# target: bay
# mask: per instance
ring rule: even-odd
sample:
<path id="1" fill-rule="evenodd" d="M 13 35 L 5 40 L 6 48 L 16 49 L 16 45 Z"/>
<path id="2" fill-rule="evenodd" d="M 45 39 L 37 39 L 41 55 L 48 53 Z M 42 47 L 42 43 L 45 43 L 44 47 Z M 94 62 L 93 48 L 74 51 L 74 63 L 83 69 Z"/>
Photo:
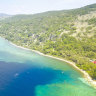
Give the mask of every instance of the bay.
<path id="1" fill-rule="evenodd" d="M 21 48 L 15 46 L 6 40 L 0 37 L 0 96 L 96 96 L 96 89 L 93 88 L 84 78 L 82 73 L 71 66 L 65 62 L 38 54 L 29 50 L 25 50 Z"/>

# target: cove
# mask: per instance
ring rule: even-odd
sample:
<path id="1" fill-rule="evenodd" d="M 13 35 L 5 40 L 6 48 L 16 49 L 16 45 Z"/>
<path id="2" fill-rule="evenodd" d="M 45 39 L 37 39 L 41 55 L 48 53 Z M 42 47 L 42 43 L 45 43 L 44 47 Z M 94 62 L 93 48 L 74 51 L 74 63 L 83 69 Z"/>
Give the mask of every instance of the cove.
<path id="1" fill-rule="evenodd" d="M 83 74 L 65 62 L 48 57 L 40 55 L 36 53 L 29 50 L 25 50 L 21 48 L 16 47 L 6 40 L 2 38 L 0 38 L 0 96 L 96 96 L 96 89 L 95 89 L 89 85 L 87 81 L 83 78 Z"/>

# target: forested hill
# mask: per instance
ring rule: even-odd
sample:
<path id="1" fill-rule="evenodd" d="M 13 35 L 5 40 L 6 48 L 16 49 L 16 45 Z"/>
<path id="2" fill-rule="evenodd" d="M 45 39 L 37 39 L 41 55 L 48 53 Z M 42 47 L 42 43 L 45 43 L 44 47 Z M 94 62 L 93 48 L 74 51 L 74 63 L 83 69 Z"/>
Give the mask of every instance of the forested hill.
<path id="1" fill-rule="evenodd" d="M 2 13 L 0 13 L 0 20 L 11 16 L 11 15 L 6 14 Z"/>
<path id="2" fill-rule="evenodd" d="M 38 14 L 32 15 L 16 15 L 5 19 L 1 21 L 0 22 L 0 36 L 1 36 L 18 45 L 26 47 L 32 49 L 37 50 L 46 54 L 52 55 L 57 57 L 64 58 L 68 60 L 70 60 L 76 63 L 76 65 L 82 69 L 87 71 L 93 79 L 96 79 L 96 64 L 93 63 L 89 60 L 95 60 L 96 58 L 96 4 L 92 4 L 81 8 L 69 10 L 56 11 L 50 12 L 46 12 Z"/>

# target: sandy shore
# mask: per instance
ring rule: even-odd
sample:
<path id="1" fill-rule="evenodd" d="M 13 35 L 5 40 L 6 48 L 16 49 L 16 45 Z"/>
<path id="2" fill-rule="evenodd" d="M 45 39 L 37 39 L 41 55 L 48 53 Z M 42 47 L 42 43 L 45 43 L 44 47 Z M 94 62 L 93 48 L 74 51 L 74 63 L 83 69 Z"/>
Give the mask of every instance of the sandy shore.
<path id="1" fill-rule="evenodd" d="M 33 50 L 19 46 L 17 46 L 17 45 L 12 43 L 12 42 L 9 41 L 11 45 L 12 44 L 14 46 L 18 47 L 19 48 L 23 48 L 21 49 L 32 51 L 44 56 L 45 56 L 59 60 L 63 61 L 69 64 L 75 68 L 79 71 L 84 74 L 84 77 L 87 82 L 95 88 L 96 88 L 96 81 L 92 80 L 92 79 L 87 72 L 77 67 L 75 63 L 67 60 L 56 57 L 48 55 L 46 55 L 38 51 L 34 50 Z M 7 41 L 8 41 L 8 40 L 7 39 Z"/>
<path id="2" fill-rule="evenodd" d="M 77 67 L 75 63 L 67 60 L 56 57 L 48 55 L 46 55 L 38 51 L 34 50 L 32 50 L 32 51 L 44 56 L 45 56 L 59 60 L 63 61 L 69 64 L 79 71 L 84 74 L 84 77 L 87 82 L 95 88 L 96 88 L 96 81 L 92 80 L 92 79 L 87 72 L 83 70 L 78 67 Z"/>

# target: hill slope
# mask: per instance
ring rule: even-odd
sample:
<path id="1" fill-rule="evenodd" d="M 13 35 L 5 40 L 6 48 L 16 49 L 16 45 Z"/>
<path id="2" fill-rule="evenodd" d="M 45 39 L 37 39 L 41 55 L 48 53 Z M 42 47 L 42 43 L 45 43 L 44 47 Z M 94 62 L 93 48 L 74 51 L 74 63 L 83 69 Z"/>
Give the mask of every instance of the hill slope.
<path id="1" fill-rule="evenodd" d="M 75 62 L 78 67 L 82 69 L 87 71 L 93 79 L 96 79 L 96 64 L 91 63 L 89 60 L 92 59 L 96 59 L 96 4 L 92 4 L 81 8 L 69 10 L 59 11 L 47 12 L 39 14 L 31 15 L 17 15 L 9 18 L 3 19 L 5 20 L 0 21 L 0 35 L 18 45 L 26 47 L 32 49 L 37 50 L 44 53 L 45 54 L 47 54 L 63 58 L 65 58 L 74 62 Z"/>
<path id="2" fill-rule="evenodd" d="M 0 19 L 4 19 L 11 16 L 11 15 L 6 14 L 2 13 L 0 13 Z"/>

